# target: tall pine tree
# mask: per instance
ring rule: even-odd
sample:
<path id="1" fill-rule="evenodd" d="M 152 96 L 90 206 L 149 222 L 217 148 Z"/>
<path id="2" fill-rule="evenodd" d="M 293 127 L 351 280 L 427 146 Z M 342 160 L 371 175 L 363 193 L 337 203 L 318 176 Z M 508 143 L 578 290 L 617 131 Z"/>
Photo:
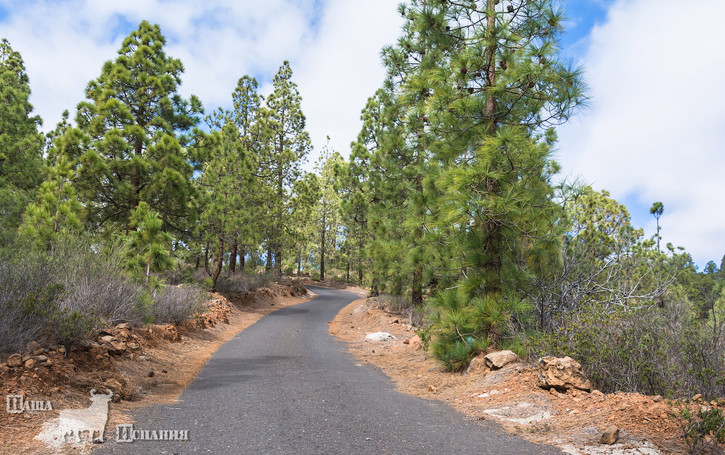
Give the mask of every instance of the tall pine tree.
<path id="1" fill-rule="evenodd" d="M 30 92 L 29 81 L 21 55 L 12 49 L 9 42 L 4 39 L 0 43 L 0 243 L 6 244 L 15 232 L 20 222 L 21 214 L 32 197 L 33 190 L 40 184 L 42 163 L 43 137 L 39 132 L 41 117 L 32 115 L 33 108 L 29 101 Z"/>
<path id="2" fill-rule="evenodd" d="M 185 101 L 177 92 L 183 70 L 181 61 L 167 56 L 164 50 L 165 40 L 158 25 L 152 25 L 144 21 L 123 42 L 116 59 L 105 63 L 99 78 L 89 83 L 86 90 L 87 100 L 78 104 L 77 125 L 90 139 L 88 150 L 83 154 L 78 179 L 78 187 L 89 211 L 89 219 L 94 226 L 103 226 L 112 223 L 127 231 L 131 228 L 131 214 L 143 200 L 159 215 L 167 229 L 187 234 L 190 228 L 189 198 L 192 189 L 191 180 L 193 170 L 184 148 L 185 138 L 179 136 L 195 125 L 202 110 L 200 101 L 194 96 Z"/>
<path id="3" fill-rule="evenodd" d="M 274 90 L 266 101 L 268 113 L 265 119 L 269 134 L 269 140 L 260 163 L 260 174 L 264 179 L 270 195 L 268 204 L 271 222 L 268 228 L 268 249 L 267 266 L 271 267 L 272 254 L 277 274 L 282 272 L 282 257 L 286 244 L 286 237 L 289 232 L 288 217 L 290 212 L 289 197 L 293 183 L 301 176 L 300 166 L 312 147 L 309 135 L 305 129 L 306 119 L 301 109 L 301 98 L 297 86 L 292 80 L 292 72 L 289 62 L 285 61 L 275 76 L 273 82 Z"/>

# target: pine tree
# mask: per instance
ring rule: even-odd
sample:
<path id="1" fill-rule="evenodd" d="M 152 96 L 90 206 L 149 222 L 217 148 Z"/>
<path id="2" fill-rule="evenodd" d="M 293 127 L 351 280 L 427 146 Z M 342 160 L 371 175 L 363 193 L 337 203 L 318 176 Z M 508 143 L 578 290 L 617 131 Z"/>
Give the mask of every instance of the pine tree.
<path id="1" fill-rule="evenodd" d="M 223 265 L 227 245 L 235 238 L 243 222 L 245 209 L 241 196 L 247 192 L 246 186 L 250 183 L 249 163 L 239 138 L 237 129 L 230 121 L 218 131 L 212 131 L 202 143 L 209 149 L 210 160 L 205 164 L 203 172 L 196 182 L 202 200 L 198 235 L 206 246 L 206 254 L 213 253 L 214 270 L 210 269 L 208 261 L 205 260 L 205 268 L 211 279 L 212 284 L 211 289 L 215 290 Z"/>
<path id="2" fill-rule="evenodd" d="M 33 108 L 29 101 L 30 92 L 29 81 L 22 58 L 19 53 L 13 50 L 7 40 L 3 39 L 0 43 L 0 243 L 8 242 L 20 223 L 21 214 L 32 197 L 34 189 L 40 184 L 42 161 L 43 136 L 39 132 L 41 121 L 40 116 L 31 116 Z"/>
<path id="3" fill-rule="evenodd" d="M 340 168 L 344 163 L 342 156 L 330 147 L 329 140 L 323 149 L 315 167 L 319 175 L 319 185 L 320 189 L 319 198 L 316 209 L 316 220 L 318 236 L 318 247 L 320 262 L 320 280 L 325 280 L 326 263 L 334 249 L 340 233 L 340 210 L 341 200 L 336 183 Z"/>
<path id="4" fill-rule="evenodd" d="M 146 286 L 152 284 L 155 288 L 161 283 L 155 280 L 152 283 L 152 272 L 162 272 L 169 269 L 172 265 L 169 253 L 173 239 L 170 235 L 162 230 L 162 221 L 159 216 L 149 205 L 142 201 L 131 215 L 130 223 L 133 229 L 128 236 L 128 259 L 127 266 L 133 274 L 144 279 Z"/>
<path id="5" fill-rule="evenodd" d="M 128 231 L 131 227 L 131 214 L 142 201 L 159 213 L 165 227 L 178 233 L 187 233 L 193 220 L 188 205 L 191 192 L 191 179 L 193 170 L 184 147 L 186 139 L 176 135 L 185 132 L 195 125 L 202 110 L 200 101 L 194 95 L 187 102 L 177 93 L 184 67 L 179 60 L 167 56 L 164 50 L 165 40 L 158 26 L 144 22 L 123 41 L 116 60 L 104 63 L 100 77 L 89 83 L 86 90 L 86 100 L 78 105 L 77 125 L 90 139 L 88 150 L 82 155 L 78 183 L 79 190 L 89 210 L 89 219 L 94 226 L 105 226 L 109 221 Z"/>
<path id="6" fill-rule="evenodd" d="M 292 185 L 301 175 L 300 165 L 312 147 L 309 136 L 305 129 L 306 121 L 300 105 L 301 99 L 297 86 L 292 80 L 292 72 L 289 62 L 285 61 L 273 79 L 273 91 L 266 101 L 268 111 L 264 121 L 269 133 L 269 140 L 260 163 L 260 175 L 264 178 L 270 199 L 268 203 L 271 220 L 268 236 L 268 253 L 267 266 L 271 267 L 272 253 L 274 257 L 274 263 L 277 273 L 282 272 L 282 255 L 285 248 L 285 237 L 288 231 L 289 195 Z"/>
<path id="7" fill-rule="evenodd" d="M 468 358 L 488 341 L 512 340 L 530 313 L 525 291 L 532 267 L 538 262 L 554 260 L 557 239 L 552 234 L 557 212 L 550 181 L 558 166 L 549 157 L 556 138 L 551 126 L 564 121 L 584 99 L 580 73 L 563 65 L 556 56 L 561 17 L 551 1 L 520 0 L 506 3 L 495 0 L 464 2 L 437 2 L 414 0 L 399 9 L 406 20 L 399 43 L 383 51 L 388 74 L 377 129 L 382 132 L 370 157 L 370 167 L 385 172 L 386 182 L 373 180 L 369 224 L 374 236 L 374 261 L 382 279 L 411 276 L 408 285 L 415 303 L 427 284 L 438 318 L 432 330 L 436 355 L 452 370 L 466 364 Z M 389 252 L 407 259 L 403 267 L 393 264 Z M 402 252 L 387 247 L 396 241 L 405 246 Z M 442 283 L 452 290 L 437 291 Z M 400 292 L 400 282 L 391 291 Z"/>
<path id="8" fill-rule="evenodd" d="M 264 98 L 257 93 L 258 83 L 256 79 L 246 75 L 239 79 L 237 86 L 232 94 L 233 108 L 228 114 L 231 121 L 237 128 L 243 156 L 239 156 L 239 160 L 246 160 L 249 168 L 248 172 L 250 177 L 240 188 L 239 200 L 242 211 L 240 215 L 239 224 L 235 230 L 230 253 L 230 270 L 234 273 L 236 266 L 236 257 L 239 256 L 242 269 L 247 250 L 261 243 L 265 224 L 267 220 L 265 206 L 269 198 L 268 194 L 259 173 L 264 146 L 269 139 L 269 134 L 264 121 L 266 114 L 263 104 Z"/>
<path id="9" fill-rule="evenodd" d="M 62 120 L 53 132 L 48 134 L 47 160 L 45 173 L 45 179 L 38 191 L 35 202 L 28 205 L 23 216 L 23 222 L 19 230 L 25 237 L 34 241 L 38 247 L 49 250 L 59 235 L 66 235 L 82 231 L 84 214 L 85 210 L 78 199 L 73 182 L 76 178 L 78 159 L 83 138 L 82 134 L 76 129 L 71 128 L 67 120 L 69 112 L 65 111 Z"/>
<path id="10" fill-rule="evenodd" d="M 316 252 L 319 245 L 318 239 L 318 223 L 315 222 L 321 196 L 320 179 L 315 173 L 306 173 L 302 178 L 295 181 L 290 202 L 291 209 L 289 233 L 289 249 L 296 254 L 296 263 L 297 275 L 301 277 L 303 266 L 303 259 L 307 261 L 307 269 L 312 267 L 311 259 L 313 255 L 317 256 Z"/>

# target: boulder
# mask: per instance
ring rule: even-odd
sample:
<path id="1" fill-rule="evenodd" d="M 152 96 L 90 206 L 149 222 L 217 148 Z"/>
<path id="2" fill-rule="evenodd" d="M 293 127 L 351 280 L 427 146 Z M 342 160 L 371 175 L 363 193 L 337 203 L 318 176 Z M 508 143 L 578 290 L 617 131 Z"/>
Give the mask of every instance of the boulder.
<path id="1" fill-rule="evenodd" d="M 569 357 L 558 358 L 551 356 L 547 356 L 539 359 L 537 368 L 538 372 L 538 386 L 545 389 L 555 389 L 559 391 L 565 391 L 569 389 L 579 389 L 589 392 L 592 388 L 592 384 L 586 377 L 581 370 L 581 365 L 577 362 Z"/>
<path id="2" fill-rule="evenodd" d="M 26 353 L 28 353 L 32 355 L 39 355 L 43 353 L 44 349 L 37 341 L 31 341 L 26 347 Z"/>
<path id="3" fill-rule="evenodd" d="M 18 353 L 14 354 L 13 354 L 8 358 L 7 363 L 7 367 L 14 368 L 19 367 L 23 364 L 22 359 L 22 355 Z"/>
<path id="4" fill-rule="evenodd" d="M 101 338 L 103 342 L 101 345 L 101 348 L 111 354 L 121 354 L 126 351 L 127 347 L 126 343 L 121 341 L 116 338 L 109 336 L 105 336 Z"/>
<path id="5" fill-rule="evenodd" d="M 394 338 L 390 333 L 384 332 L 376 332 L 368 334 L 367 334 L 365 338 L 365 341 L 375 341 L 380 342 L 389 340 Z"/>
<path id="6" fill-rule="evenodd" d="M 604 444 L 611 445 L 617 442 L 619 435 L 619 429 L 615 426 L 609 426 L 600 437 L 600 444 Z"/>
<path id="7" fill-rule="evenodd" d="M 520 360 L 517 354 L 509 350 L 504 350 L 487 354 L 484 359 L 486 365 L 493 370 L 497 370 L 500 369 L 506 365 L 517 362 Z"/>
<path id="8" fill-rule="evenodd" d="M 25 361 L 24 364 L 25 369 L 32 369 L 35 365 L 35 360 L 31 358 Z"/>
<path id="9" fill-rule="evenodd" d="M 131 324 L 127 322 L 123 323 L 119 323 L 121 324 L 116 325 L 116 329 L 123 330 L 131 330 Z"/>
<path id="10" fill-rule="evenodd" d="M 122 399 L 128 401 L 132 400 L 134 394 L 134 390 L 125 378 L 110 378 L 104 382 L 104 386 L 112 391 L 114 394 L 113 398 L 114 402 L 118 402 Z"/>
<path id="11" fill-rule="evenodd" d="M 423 349 L 423 343 L 419 336 L 416 334 L 408 340 L 408 344 L 410 348 L 416 351 Z"/>

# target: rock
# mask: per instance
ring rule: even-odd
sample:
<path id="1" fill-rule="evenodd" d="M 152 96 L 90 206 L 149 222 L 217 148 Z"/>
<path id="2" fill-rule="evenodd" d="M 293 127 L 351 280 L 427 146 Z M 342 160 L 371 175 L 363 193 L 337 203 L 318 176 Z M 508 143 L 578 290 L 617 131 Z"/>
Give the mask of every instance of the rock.
<path id="1" fill-rule="evenodd" d="M 171 324 L 167 324 L 165 325 L 154 325 L 149 329 L 151 333 L 164 339 L 171 341 L 179 341 L 180 337 L 176 328 L 176 327 Z"/>
<path id="2" fill-rule="evenodd" d="M 600 444 L 604 444 L 611 445 L 618 441 L 619 435 L 619 429 L 615 426 L 609 426 L 600 437 Z"/>
<path id="3" fill-rule="evenodd" d="M 104 382 L 104 386 L 112 391 L 114 394 L 113 398 L 115 402 L 122 400 L 130 401 L 133 397 L 134 391 L 133 389 L 125 378 L 110 378 Z"/>
<path id="4" fill-rule="evenodd" d="M 34 355 L 39 355 L 34 353 L 38 351 L 38 350 L 43 351 L 43 347 L 36 341 L 32 341 L 27 344 L 25 352 Z"/>
<path id="5" fill-rule="evenodd" d="M 118 339 L 110 335 L 106 335 L 101 337 L 100 336 L 100 340 L 105 343 L 110 343 L 116 341 L 118 341 Z"/>
<path id="6" fill-rule="evenodd" d="M 48 357 L 44 355 L 39 355 L 35 357 L 35 360 L 39 362 L 46 362 L 48 359 Z"/>
<path id="7" fill-rule="evenodd" d="M 472 358 L 466 370 L 463 374 L 464 376 L 469 374 L 476 375 L 485 375 L 488 370 L 485 365 L 485 362 L 482 356 L 480 354 Z"/>
<path id="8" fill-rule="evenodd" d="M 66 349 L 65 347 L 61 347 L 57 350 L 59 354 L 64 354 L 66 353 Z"/>
<path id="9" fill-rule="evenodd" d="M 106 351 L 110 354 L 114 354 L 116 355 L 121 354 L 126 351 L 127 347 L 126 343 L 119 340 L 113 337 L 106 336 L 102 337 L 103 343 L 101 346 L 102 349 Z"/>
<path id="10" fill-rule="evenodd" d="M 505 350 L 503 351 L 495 352 L 485 355 L 484 360 L 486 365 L 493 370 L 501 369 L 504 366 L 508 364 L 518 362 L 519 358 L 517 354 L 509 350 Z"/>
<path id="11" fill-rule="evenodd" d="M 433 393 L 437 393 L 438 391 L 437 387 L 433 386 L 434 385 L 429 385 L 427 389 L 428 391 Z"/>
<path id="12" fill-rule="evenodd" d="M 24 365 L 25 369 L 32 369 L 35 365 L 35 360 L 31 358 L 24 362 Z"/>
<path id="13" fill-rule="evenodd" d="M 549 389 L 554 388 L 560 391 L 565 391 L 572 388 L 583 390 L 589 392 L 592 388 L 591 383 L 585 376 L 581 370 L 581 365 L 577 362 L 569 357 L 558 358 L 551 356 L 547 356 L 539 359 L 537 368 L 538 372 L 538 381 L 537 385 L 542 388 Z"/>
<path id="14" fill-rule="evenodd" d="M 49 367 L 51 367 L 53 364 L 52 360 L 49 359 L 45 362 L 44 366 Z"/>
<path id="15" fill-rule="evenodd" d="M 423 343 L 419 336 L 416 334 L 408 340 L 408 344 L 410 348 L 416 351 L 423 349 Z"/>
<path id="16" fill-rule="evenodd" d="M 655 403 L 660 402 L 664 399 L 663 398 L 661 395 L 655 395 L 657 396 L 653 397 L 653 400 Z"/>
<path id="17" fill-rule="evenodd" d="M 367 334 L 365 338 L 365 341 L 373 341 L 380 342 L 389 340 L 394 338 L 390 333 L 384 332 L 376 332 L 368 334 Z"/>
<path id="18" fill-rule="evenodd" d="M 131 330 L 131 324 L 127 322 L 123 323 L 121 323 L 117 325 L 116 324 L 116 329 L 125 330 Z"/>
<path id="19" fill-rule="evenodd" d="M 13 354 L 8 358 L 7 363 L 7 367 L 14 368 L 19 367 L 23 364 L 22 359 L 22 355 L 18 353 L 14 354 Z"/>
<path id="20" fill-rule="evenodd" d="M 702 397 L 702 395 L 701 394 L 697 394 L 692 397 L 692 401 L 697 401 L 701 399 Z"/>
<path id="21" fill-rule="evenodd" d="M 137 343 L 133 342 L 131 342 L 127 344 L 128 348 L 132 350 L 138 350 L 140 347 Z"/>

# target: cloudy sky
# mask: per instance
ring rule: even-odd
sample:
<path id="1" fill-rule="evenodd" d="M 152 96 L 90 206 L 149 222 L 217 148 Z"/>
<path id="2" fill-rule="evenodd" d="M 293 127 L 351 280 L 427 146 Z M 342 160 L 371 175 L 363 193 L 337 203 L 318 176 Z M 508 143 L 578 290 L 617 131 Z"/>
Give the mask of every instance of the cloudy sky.
<path id="1" fill-rule="evenodd" d="M 557 158 L 563 164 L 562 178 L 577 178 L 607 191 L 628 206 L 635 222 L 652 235 L 655 221 L 647 212 L 653 201 L 663 201 L 666 210 L 661 220 L 664 240 L 686 247 L 700 266 L 711 259 L 719 263 L 725 251 L 725 215 L 720 198 L 725 196 L 725 50 L 725 28 L 719 23 L 725 15 L 725 3 L 721 0 L 569 0 L 565 2 L 569 19 L 562 43 L 562 55 L 585 68 L 591 99 L 589 107 L 561 129 Z M 290 61 L 303 97 L 303 107 L 315 148 L 320 148 L 329 134 L 334 147 L 344 153 L 359 130 L 359 111 L 383 79 L 379 53 L 382 46 L 395 41 L 401 24 L 396 0 L 204 0 L 0 0 L 0 33 L 25 59 L 33 93 L 31 101 L 45 122 L 45 129 L 52 129 L 64 109 L 72 110 L 82 98 L 86 82 L 97 77 L 103 62 L 113 58 L 123 38 L 144 19 L 160 24 L 168 42 L 167 53 L 182 60 L 186 69 L 181 93 L 199 95 L 208 110 L 227 105 L 238 78 L 247 73 L 258 78 L 268 93 L 271 78 L 283 60 Z"/>

